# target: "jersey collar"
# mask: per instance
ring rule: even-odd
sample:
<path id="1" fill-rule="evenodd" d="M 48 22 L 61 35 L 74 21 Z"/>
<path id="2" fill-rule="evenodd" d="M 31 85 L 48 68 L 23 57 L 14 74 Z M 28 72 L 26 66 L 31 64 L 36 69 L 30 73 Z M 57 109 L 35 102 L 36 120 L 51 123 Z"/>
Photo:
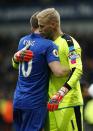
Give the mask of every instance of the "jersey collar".
<path id="1" fill-rule="evenodd" d="M 59 39 L 60 41 L 61 36 L 58 36 L 56 40 L 54 42 L 56 43 Z"/>
<path id="2" fill-rule="evenodd" d="M 40 34 L 36 33 L 32 33 L 31 36 L 32 38 L 36 37 L 34 38 L 40 38 L 42 36 Z"/>

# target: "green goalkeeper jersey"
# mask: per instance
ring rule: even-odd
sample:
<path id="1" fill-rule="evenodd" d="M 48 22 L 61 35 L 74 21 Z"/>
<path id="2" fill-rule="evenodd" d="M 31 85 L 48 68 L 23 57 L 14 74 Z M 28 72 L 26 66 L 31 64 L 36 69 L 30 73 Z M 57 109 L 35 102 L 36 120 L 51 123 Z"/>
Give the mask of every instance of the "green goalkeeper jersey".
<path id="1" fill-rule="evenodd" d="M 80 83 L 79 81 L 81 77 L 82 73 L 82 68 L 81 53 L 81 49 L 79 45 L 76 40 L 68 35 L 64 34 L 63 36 L 60 36 L 54 41 L 55 43 L 58 47 L 59 51 L 59 55 L 62 66 L 63 65 L 69 68 L 70 68 L 71 72 L 69 76 L 61 77 L 57 77 L 51 73 L 49 85 L 49 97 L 51 98 L 62 86 L 69 87 L 71 88 L 69 92 L 65 95 L 63 99 L 60 103 L 59 105 L 59 109 L 67 107 L 75 106 L 79 105 L 83 105 L 83 101 L 80 87 Z"/>

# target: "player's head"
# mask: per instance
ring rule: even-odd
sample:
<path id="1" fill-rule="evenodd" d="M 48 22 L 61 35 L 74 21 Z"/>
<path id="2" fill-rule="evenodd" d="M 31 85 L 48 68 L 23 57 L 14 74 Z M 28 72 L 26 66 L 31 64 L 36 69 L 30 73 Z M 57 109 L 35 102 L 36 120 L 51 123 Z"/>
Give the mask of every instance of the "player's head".
<path id="1" fill-rule="evenodd" d="M 37 16 L 38 20 L 39 30 L 41 34 L 42 35 L 47 38 L 52 39 L 53 39 L 54 35 L 60 30 L 60 16 L 57 10 L 54 9 L 56 8 L 48 8 L 38 13 Z"/>
<path id="2" fill-rule="evenodd" d="M 30 19 L 31 28 L 31 32 L 35 32 L 35 30 L 37 30 L 39 28 L 38 23 L 37 14 L 40 12 L 37 12 L 33 14 Z"/>

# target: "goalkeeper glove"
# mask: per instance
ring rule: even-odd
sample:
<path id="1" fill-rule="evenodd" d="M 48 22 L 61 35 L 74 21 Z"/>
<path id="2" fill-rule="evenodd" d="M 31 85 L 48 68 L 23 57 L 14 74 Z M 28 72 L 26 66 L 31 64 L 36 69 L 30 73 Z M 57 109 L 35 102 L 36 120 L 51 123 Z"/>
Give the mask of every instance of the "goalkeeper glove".
<path id="1" fill-rule="evenodd" d="M 30 61 L 33 57 L 33 52 L 30 50 L 22 50 L 18 51 L 18 52 L 14 54 L 14 60 L 18 62 L 24 62 L 25 61 L 26 62 Z"/>
<path id="2" fill-rule="evenodd" d="M 49 111 L 53 111 L 58 109 L 59 104 L 68 91 L 69 90 L 65 87 L 62 87 L 50 100 L 47 105 L 47 107 Z"/>

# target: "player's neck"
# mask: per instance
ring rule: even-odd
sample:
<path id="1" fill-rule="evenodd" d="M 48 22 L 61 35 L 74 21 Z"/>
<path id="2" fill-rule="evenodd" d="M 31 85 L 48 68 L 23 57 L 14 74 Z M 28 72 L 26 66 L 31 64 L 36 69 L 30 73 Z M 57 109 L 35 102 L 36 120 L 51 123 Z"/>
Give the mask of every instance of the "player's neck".
<path id="1" fill-rule="evenodd" d="M 40 34 L 39 29 L 36 29 L 34 32 L 34 33 L 39 34 Z"/>
<path id="2" fill-rule="evenodd" d="M 53 40 L 56 40 L 59 36 L 63 34 L 64 33 L 60 30 L 59 30 L 54 33 Z"/>

